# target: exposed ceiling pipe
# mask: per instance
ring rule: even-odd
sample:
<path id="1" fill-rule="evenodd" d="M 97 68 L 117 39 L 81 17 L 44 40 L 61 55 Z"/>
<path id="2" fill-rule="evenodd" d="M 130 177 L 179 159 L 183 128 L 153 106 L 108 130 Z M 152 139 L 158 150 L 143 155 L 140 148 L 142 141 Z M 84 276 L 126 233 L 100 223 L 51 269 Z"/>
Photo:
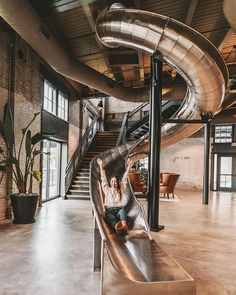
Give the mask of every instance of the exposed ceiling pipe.
<path id="1" fill-rule="evenodd" d="M 1 0 L 0 7 L 0 16 L 25 40 L 54 70 L 62 75 L 78 82 L 125 101 L 143 102 L 148 100 L 148 93 L 147 89 L 133 88 L 127 88 L 119 84 L 115 81 L 83 64 L 79 62 L 68 54 L 62 47 L 44 23 L 43 21 L 31 5 L 28 0 Z"/>
<path id="2" fill-rule="evenodd" d="M 234 0 L 224 0 L 223 4 L 223 8 L 224 14 L 228 22 L 234 31 L 235 33 L 236 31 L 236 1 Z"/>
<path id="3" fill-rule="evenodd" d="M 174 68 L 184 79 L 187 84 L 188 90 L 184 101 L 178 111 L 174 114 L 173 118 L 190 119 L 201 119 L 201 115 L 214 115 L 220 112 L 224 98 L 228 82 L 228 72 L 227 67 L 221 55 L 212 43 L 198 32 L 182 23 L 164 16 L 145 11 L 131 9 L 127 9 L 120 4 L 116 3 L 105 9 L 101 12 L 97 20 L 96 31 L 98 37 L 105 46 L 112 47 L 122 46 L 141 50 L 150 54 L 157 53 L 159 58 Z M 199 129 L 202 125 L 168 123 L 163 126 L 162 131 L 162 147 L 170 145 L 190 135 Z"/>

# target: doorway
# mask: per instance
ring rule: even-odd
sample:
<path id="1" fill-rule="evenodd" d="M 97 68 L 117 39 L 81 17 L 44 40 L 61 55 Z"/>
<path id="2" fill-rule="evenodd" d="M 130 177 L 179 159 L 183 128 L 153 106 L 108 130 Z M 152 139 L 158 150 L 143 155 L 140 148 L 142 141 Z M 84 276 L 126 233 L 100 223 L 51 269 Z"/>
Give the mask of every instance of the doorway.
<path id="1" fill-rule="evenodd" d="M 212 189 L 219 191 L 236 191 L 236 155 L 228 154 L 215 154 L 214 157 L 214 188 Z"/>
<path id="2" fill-rule="evenodd" d="M 42 202 L 47 201 L 56 198 L 60 196 L 60 191 L 61 169 L 61 143 L 54 141 L 48 140 L 44 140 L 42 144 L 43 145 L 42 149 L 43 153 L 42 160 Z"/>

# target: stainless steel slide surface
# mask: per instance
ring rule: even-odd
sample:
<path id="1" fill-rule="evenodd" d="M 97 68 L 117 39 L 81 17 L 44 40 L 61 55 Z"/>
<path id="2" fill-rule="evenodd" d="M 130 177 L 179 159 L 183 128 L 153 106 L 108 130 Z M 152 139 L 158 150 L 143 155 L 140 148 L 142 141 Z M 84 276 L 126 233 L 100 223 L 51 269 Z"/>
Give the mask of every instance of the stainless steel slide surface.
<path id="1" fill-rule="evenodd" d="M 119 4 L 113 4 L 110 8 L 103 11 L 97 21 L 97 35 L 103 44 L 110 47 L 123 46 L 134 48 L 152 54 L 156 52 L 162 60 L 174 67 L 185 79 L 187 86 L 186 99 L 172 118 L 191 119 L 200 119 L 203 114 L 213 116 L 220 112 L 228 81 L 228 75 L 226 66 L 217 49 L 206 39 L 197 32 L 185 25 L 167 17 L 148 12 L 126 9 Z M 182 268 L 167 255 L 151 237 L 144 212 L 142 208 L 135 198 L 129 185 L 125 193 L 129 195 L 129 201 L 126 207 L 130 232 L 126 237 L 120 237 L 113 233 L 103 219 L 103 193 L 101 189 L 99 168 L 95 159 L 91 162 L 90 179 L 91 198 L 95 217 L 95 267 L 99 268 L 101 263 L 102 274 L 101 279 L 101 294 L 108 294 L 196 294 L 196 287 L 194 281 Z M 121 178 L 125 170 L 125 158 L 130 157 L 136 160 L 148 153 L 148 140 L 144 138 L 139 143 L 123 145 L 100 155 L 105 163 L 105 168 L 108 178 L 115 174 Z M 162 147 L 168 146 L 190 135 L 199 129 L 202 125 L 172 124 L 165 124 L 162 129 Z M 98 231 L 101 236 L 101 257 L 99 257 L 100 248 Z"/>
<path id="2" fill-rule="evenodd" d="M 196 287 L 192 278 L 174 261 L 166 254 L 152 238 L 148 227 L 143 208 L 136 199 L 129 184 L 125 192 L 129 197 L 129 201 L 126 208 L 128 218 L 129 234 L 125 236 L 118 236 L 114 231 L 109 228 L 104 219 L 103 198 L 103 194 L 100 182 L 100 169 L 95 159 L 91 162 L 90 177 L 90 185 L 91 199 L 98 229 L 95 226 L 94 240 L 95 266 L 99 268 L 101 262 L 101 268 L 102 272 L 101 279 L 101 294 L 131 294 L 157 294 L 158 291 L 161 294 L 195 294 Z M 105 164 L 105 168 L 108 179 L 115 174 L 122 178 L 125 168 L 125 160 L 132 148 L 132 144 L 127 144 L 108 151 L 100 155 Z M 97 230 L 102 238 L 102 245 L 101 250 Z"/>

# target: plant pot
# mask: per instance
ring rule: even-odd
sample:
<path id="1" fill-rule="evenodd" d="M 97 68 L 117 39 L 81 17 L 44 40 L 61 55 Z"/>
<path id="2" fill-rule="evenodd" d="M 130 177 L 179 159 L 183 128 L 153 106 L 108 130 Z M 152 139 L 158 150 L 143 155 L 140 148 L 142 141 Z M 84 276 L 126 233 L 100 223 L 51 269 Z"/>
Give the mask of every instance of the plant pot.
<path id="1" fill-rule="evenodd" d="M 38 200 L 39 195 L 35 194 L 27 195 L 12 194 L 11 196 L 10 194 L 11 201 L 14 217 L 13 223 L 16 224 L 28 224 L 33 223 L 35 222 L 35 218 L 34 218 Z"/>

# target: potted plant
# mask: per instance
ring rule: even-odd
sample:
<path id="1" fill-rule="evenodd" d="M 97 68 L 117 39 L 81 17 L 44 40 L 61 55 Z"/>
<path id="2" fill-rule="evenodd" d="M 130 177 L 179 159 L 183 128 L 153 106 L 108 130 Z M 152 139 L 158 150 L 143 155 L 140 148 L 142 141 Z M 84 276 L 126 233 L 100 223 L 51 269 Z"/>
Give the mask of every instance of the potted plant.
<path id="1" fill-rule="evenodd" d="M 143 169 L 142 167 L 140 171 L 141 175 L 141 179 L 145 184 L 147 187 L 148 183 L 148 170 L 147 169 L 143 167 Z"/>
<path id="2" fill-rule="evenodd" d="M 6 148 L 4 149 L 0 146 L 0 152 L 1 158 L 0 165 L 5 167 L 7 173 L 8 173 L 15 184 L 17 192 L 10 194 L 14 217 L 13 223 L 21 224 L 32 223 L 36 221 L 34 217 L 39 196 L 38 194 L 32 192 L 33 179 L 36 179 L 39 183 L 41 180 L 41 172 L 34 169 L 35 157 L 41 153 L 40 151 L 36 149 L 36 144 L 42 140 L 48 138 L 48 134 L 37 133 L 33 135 L 31 133 L 30 127 L 40 113 L 35 113 L 33 117 L 26 127 L 22 129 L 22 136 L 17 150 L 16 144 L 13 119 L 10 105 L 7 103 L 4 108 L 4 113 L 3 120 L 0 120 L 0 134 L 5 142 Z"/>

